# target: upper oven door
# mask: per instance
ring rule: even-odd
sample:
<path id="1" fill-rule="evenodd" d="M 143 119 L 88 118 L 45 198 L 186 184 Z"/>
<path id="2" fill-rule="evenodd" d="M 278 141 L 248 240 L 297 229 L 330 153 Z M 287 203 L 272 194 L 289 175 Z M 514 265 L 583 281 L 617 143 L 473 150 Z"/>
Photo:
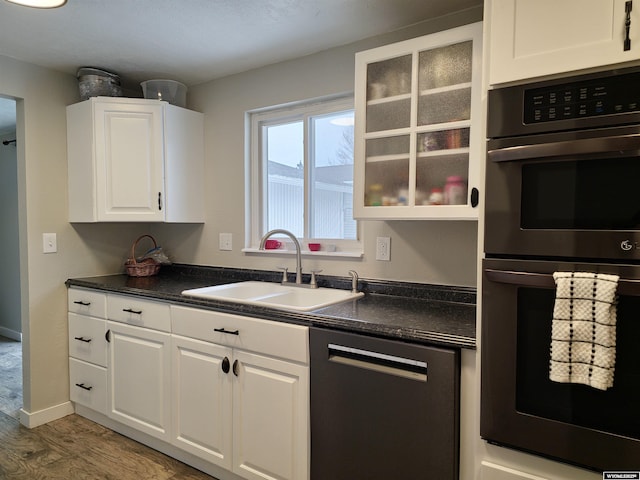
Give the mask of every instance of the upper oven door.
<path id="1" fill-rule="evenodd" d="M 485 251 L 490 255 L 502 255 L 615 259 L 631 260 L 640 258 L 640 125 L 544 134 L 511 138 L 493 139 L 488 142 L 486 181 L 486 210 Z"/>

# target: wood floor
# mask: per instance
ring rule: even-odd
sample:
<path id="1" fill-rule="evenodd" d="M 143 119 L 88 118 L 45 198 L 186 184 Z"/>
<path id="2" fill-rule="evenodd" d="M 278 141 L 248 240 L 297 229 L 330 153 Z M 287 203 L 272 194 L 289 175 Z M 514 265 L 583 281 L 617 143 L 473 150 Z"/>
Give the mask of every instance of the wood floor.
<path id="1" fill-rule="evenodd" d="M 8 355 L 5 342 L 0 342 L 0 479 L 35 480 L 212 480 L 213 478 L 180 462 L 75 414 L 29 430 L 18 422 L 17 410 L 22 406 L 21 374 L 16 386 L 16 376 L 12 365 L 17 359 Z M 19 399 L 15 399 L 18 391 Z"/>
<path id="2" fill-rule="evenodd" d="M 213 478 L 178 461 L 79 416 L 74 414 L 32 429 L 25 428 L 15 419 L 0 412 L 0 479 L 11 479 L 39 480 L 43 479 L 70 480 L 151 480 L 209 480 Z"/>

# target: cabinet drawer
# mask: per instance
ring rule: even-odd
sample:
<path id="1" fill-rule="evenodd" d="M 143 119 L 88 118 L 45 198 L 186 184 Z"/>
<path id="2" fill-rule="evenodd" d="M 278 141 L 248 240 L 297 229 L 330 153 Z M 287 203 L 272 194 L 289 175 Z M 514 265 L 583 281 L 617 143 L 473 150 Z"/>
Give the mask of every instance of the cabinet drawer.
<path id="1" fill-rule="evenodd" d="M 169 304 L 146 300 L 134 296 L 108 295 L 107 300 L 107 312 L 109 320 L 121 322 L 136 326 L 170 332 L 171 328 L 170 311 Z"/>
<path id="2" fill-rule="evenodd" d="M 85 406 L 103 414 L 107 414 L 107 374 L 105 368 L 72 358 L 69 359 L 70 382 L 70 400 L 74 402 Z"/>
<path id="3" fill-rule="evenodd" d="M 106 318 L 106 293 L 74 288 L 70 288 L 68 291 L 68 311 L 80 314 L 101 318 Z"/>
<path id="4" fill-rule="evenodd" d="M 68 313 L 69 331 L 69 356 L 105 367 L 107 364 L 107 343 L 105 338 L 106 328 L 106 320 L 75 314 L 77 313 Z"/>
<path id="5" fill-rule="evenodd" d="M 172 332 L 180 335 L 277 357 L 308 364 L 308 328 L 301 326 L 240 316 L 188 307 L 171 306 Z"/>

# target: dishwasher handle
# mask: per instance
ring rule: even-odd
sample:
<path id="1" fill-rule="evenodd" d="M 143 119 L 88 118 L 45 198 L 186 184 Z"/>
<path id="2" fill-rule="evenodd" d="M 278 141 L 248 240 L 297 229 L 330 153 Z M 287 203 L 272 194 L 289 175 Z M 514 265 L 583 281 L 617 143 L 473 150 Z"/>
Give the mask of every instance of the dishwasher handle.
<path id="1" fill-rule="evenodd" d="M 423 382 L 427 382 L 427 363 L 423 361 L 355 348 L 330 343 L 328 346 L 328 357 L 329 361 L 357 368 L 365 369 L 381 373 Z"/>

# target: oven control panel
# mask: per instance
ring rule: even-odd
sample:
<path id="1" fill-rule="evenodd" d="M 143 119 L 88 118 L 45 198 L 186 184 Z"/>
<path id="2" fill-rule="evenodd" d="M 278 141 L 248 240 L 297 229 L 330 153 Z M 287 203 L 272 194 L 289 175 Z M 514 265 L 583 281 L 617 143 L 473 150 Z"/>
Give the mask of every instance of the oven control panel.
<path id="1" fill-rule="evenodd" d="M 523 120 L 525 124 L 532 124 L 562 120 L 594 117 L 635 112 L 640 111 L 640 71 L 624 74 L 604 77 L 524 90 L 524 101 Z"/>

